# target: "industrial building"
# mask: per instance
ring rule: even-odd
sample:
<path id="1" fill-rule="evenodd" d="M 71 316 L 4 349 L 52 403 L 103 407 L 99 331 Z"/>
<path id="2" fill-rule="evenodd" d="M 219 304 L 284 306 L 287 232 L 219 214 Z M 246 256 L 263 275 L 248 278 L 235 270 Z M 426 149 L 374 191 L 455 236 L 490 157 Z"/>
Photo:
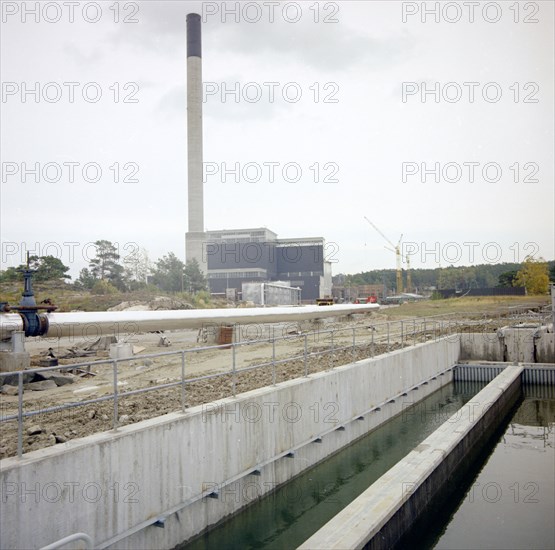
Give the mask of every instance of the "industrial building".
<path id="1" fill-rule="evenodd" d="M 243 229 L 212 231 L 206 232 L 206 248 L 207 278 L 211 294 L 226 294 L 228 289 L 235 289 L 237 293 L 241 293 L 243 283 L 259 283 L 277 281 L 285 282 L 289 287 L 297 287 L 301 289 L 301 301 L 307 303 L 326 296 L 331 296 L 331 263 L 325 260 L 325 241 L 322 237 L 290 239 L 278 239 L 277 234 L 266 228 Z"/>

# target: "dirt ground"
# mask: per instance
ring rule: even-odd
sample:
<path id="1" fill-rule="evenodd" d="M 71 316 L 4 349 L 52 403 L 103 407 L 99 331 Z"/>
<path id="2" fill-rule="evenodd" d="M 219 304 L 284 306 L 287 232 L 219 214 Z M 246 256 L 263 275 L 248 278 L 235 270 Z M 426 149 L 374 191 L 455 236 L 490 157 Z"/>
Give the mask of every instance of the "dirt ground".
<path id="1" fill-rule="evenodd" d="M 245 344 L 236 348 L 235 358 L 236 376 L 232 377 L 233 354 L 231 349 L 211 349 L 187 353 L 185 364 L 186 392 L 185 407 L 208 403 L 233 395 L 234 378 L 236 394 L 305 375 L 304 344 L 306 334 L 308 359 L 306 365 L 309 374 L 438 337 L 438 326 L 420 319 L 404 322 L 402 337 L 400 322 L 395 323 L 389 330 L 379 322 L 387 319 L 387 312 L 374 312 L 341 321 L 331 319 L 318 324 L 308 323 L 242 328 L 236 337 Z M 60 411 L 44 412 L 47 408 L 69 403 L 77 404 L 90 399 L 113 396 L 113 364 L 93 365 L 90 373 L 70 384 L 43 391 L 24 391 L 24 412 L 37 411 L 36 415 L 25 419 L 23 427 L 23 453 L 113 428 L 114 405 L 112 397 L 100 403 L 82 405 Z M 181 350 L 190 350 L 204 344 L 197 343 L 197 330 L 184 330 L 157 334 L 152 333 L 133 335 L 131 344 L 145 348 L 140 355 L 118 365 L 118 408 L 119 426 L 182 410 L 181 386 L 126 396 L 129 391 L 181 381 Z M 38 339 L 26 345 L 32 356 L 33 367 L 49 347 L 58 355 L 65 349 L 83 344 L 65 339 L 53 341 Z M 0 459 L 17 454 L 17 420 L 0 423 Z M 506 323 L 506 319 L 466 319 L 466 327 L 473 332 L 492 331 Z M 0 395 L 0 416 L 17 414 L 17 396 Z M 272 365 L 273 343 L 246 344 L 249 338 L 266 338 L 273 334 L 277 338 L 287 334 L 288 339 L 275 341 L 275 370 Z M 108 351 L 100 351 L 93 357 L 76 359 L 81 362 L 108 359 Z M 162 335 L 170 340 L 171 347 L 158 347 Z M 171 353 L 163 357 L 145 358 L 140 356 L 163 352 Z M 440 335 L 448 334 L 455 326 L 444 325 Z M 246 367 L 267 363 L 263 368 L 242 371 Z M 73 364 L 77 361 L 64 359 L 59 364 Z M 326 330 L 334 329 L 333 338 Z M 353 348 L 353 332 L 356 344 Z"/>

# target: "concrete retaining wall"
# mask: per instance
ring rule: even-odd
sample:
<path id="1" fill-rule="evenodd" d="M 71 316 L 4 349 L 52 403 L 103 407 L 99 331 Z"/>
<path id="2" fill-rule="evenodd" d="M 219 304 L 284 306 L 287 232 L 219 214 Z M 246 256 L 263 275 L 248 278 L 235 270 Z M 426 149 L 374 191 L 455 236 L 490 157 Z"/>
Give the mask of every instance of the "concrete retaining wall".
<path id="1" fill-rule="evenodd" d="M 527 363 L 551 363 L 555 362 L 554 344 L 555 340 L 553 332 L 548 332 L 544 329 L 540 331 L 536 329 L 505 329 L 499 333 L 461 333 L 461 360 L 474 360 Z"/>
<path id="2" fill-rule="evenodd" d="M 522 366 L 508 366 L 503 372 L 408 455 L 387 472 L 369 488 L 299 547 L 304 550 L 362 548 L 383 549 L 393 547 L 422 513 L 463 461 L 495 428 L 520 395 Z"/>
<path id="3" fill-rule="evenodd" d="M 0 462 L 0 487 L 2 491 L 2 512 L 0 522 L 0 548 L 37 548 L 76 532 L 85 532 L 94 538 L 95 547 L 132 548 L 170 548 L 207 528 L 340 449 L 400 412 L 407 402 L 420 400 L 452 379 L 452 369 L 459 357 L 459 341 L 442 339 L 288 382 L 250 392 L 206 406 L 193 407 L 185 413 L 173 413 L 122 428 L 26 454 L 21 460 L 9 458 Z"/>

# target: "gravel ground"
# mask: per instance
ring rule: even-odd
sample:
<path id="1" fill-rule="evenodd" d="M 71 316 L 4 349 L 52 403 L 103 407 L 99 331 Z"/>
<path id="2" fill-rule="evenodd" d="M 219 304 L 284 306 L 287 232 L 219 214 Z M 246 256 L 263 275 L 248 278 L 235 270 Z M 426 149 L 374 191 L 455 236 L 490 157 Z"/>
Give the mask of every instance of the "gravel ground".
<path id="1" fill-rule="evenodd" d="M 181 357 L 177 355 L 162 358 L 144 359 L 137 357 L 118 368 L 119 391 L 118 412 L 121 425 L 134 423 L 168 413 L 178 411 L 182 408 L 180 387 L 168 388 L 125 397 L 126 391 L 179 381 L 181 377 Z M 334 327 L 349 328 L 347 332 L 335 335 L 333 344 L 335 351 L 330 354 L 331 338 L 321 333 L 307 337 L 309 354 L 325 351 L 329 353 L 308 357 L 307 367 L 310 374 L 397 349 L 413 343 L 426 341 L 435 337 L 431 331 L 420 330 L 414 335 L 404 336 L 402 344 L 399 335 L 391 334 L 388 346 L 384 329 L 374 329 L 367 318 L 347 323 L 334 323 Z M 24 453 L 113 428 L 113 399 L 101 403 L 89 404 L 55 412 L 41 412 L 23 422 L 23 449 Z M 186 379 L 219 374 L 219 377 L 190 382 L 186 386 L 186 408 L 233 396 L 233 383 L 231 374 L 221 374 L 231 371 L 232 358 L 230 349 L 218 349 L 186 354 Z M 77 384 L 70 384 L 46 391 L 25 391 L 24 396 L 24 411 L 42 411 L 46 408 L 69 402 L 76 403 L 88 399 L 112 395 L 113 377 L 111 364 L 91 369 L 96 376 L 79 380 Z M 274 375 L 272 365 L 241 372 L 244 368 L 272 360 L 272 344 L 254 344 L 237 348 L 236 361 L 237 372 L 235 381 L 237 394 L 273 384 Z M 304 376 L 305 372 L 303 338 L 276 342 L 276 360 L 294 358 L 275 366 L 275 383 Z M 0 459 L 17 454 L 17 420 L 0 423 Z M 179 333 L 165 333 L 174 343 L 169 352 L 196 347 L 196 331 L 183 331 Z M 141 353 L 158 353 L 166 350 L 156 346 L 160 335 L 142 335 L 137 344 L 147 348 Z M 1 395 L 0 417 L 17 413 L 17 397 Z M 468 329 L 474 332 L 496 330 L 497 323 L 469 322 Z M 353 353 L 351 331 L 354 327 L 357 333 L 357 346 Z M 107 352 L 100 352 L 92 361 L 107 357 Z M 41 345 L 33 345 L 34 352 L 39 353 Z M 59 363 L 72 364 L 67 359 Z M 336 350 L 342 346 L 349 348 L 344 350 Z M 375 313 L 371 320 L 376 323 Z"/>

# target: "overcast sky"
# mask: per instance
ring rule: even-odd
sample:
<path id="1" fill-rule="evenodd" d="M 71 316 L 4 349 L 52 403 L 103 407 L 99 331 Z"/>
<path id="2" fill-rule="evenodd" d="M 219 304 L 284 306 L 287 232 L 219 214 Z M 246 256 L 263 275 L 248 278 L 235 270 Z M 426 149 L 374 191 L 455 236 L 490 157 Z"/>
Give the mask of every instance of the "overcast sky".
<path id="1" fill-rule="evenodd" d="M 385 240 L 363 219 L 368 216 L 394 244 L 402 234 L 414 268 L 522 260 L 527 253 L 554 259 L 554 217 L 553 2 L 490 2 L 486 12 L 482 1 L 471 15 L 467 2 L 442 3 L 439 14 L 421 12 L 435 2 L 313 2 L 179 2 L 81 3 L 72 15 L 67 5 L 42 2 L 39 14 L 26 13 L 36 2 L 3 2 L 1 30 L 1 156 L 2 163 L 1 208 L 2 268 L 21 263 L 25 250 L 60 256 L 75 277 L 94 251 L 86 244 L 104 238 L 118 244 L 123 257 L 142 245 L 153 261 L 171 250 L 184 260 L 184 235 L 187 229 L 186 13 L 203 14 L 203 77 L 207 93 L 204 104 L 205 222 L 207 230 L 265 226 L 284 238 L 324 236 L 334 274 L 395 267 L 394 254 L 384 249 Z M 39 163 L 38 183 L 32 173 L 22 175 Z M 240 4 L 238 15 L 224 12 Z M 238 162 L 239 180 L 230 172 Z M 433 171 L 439 162 L 438 182 Z"/>

